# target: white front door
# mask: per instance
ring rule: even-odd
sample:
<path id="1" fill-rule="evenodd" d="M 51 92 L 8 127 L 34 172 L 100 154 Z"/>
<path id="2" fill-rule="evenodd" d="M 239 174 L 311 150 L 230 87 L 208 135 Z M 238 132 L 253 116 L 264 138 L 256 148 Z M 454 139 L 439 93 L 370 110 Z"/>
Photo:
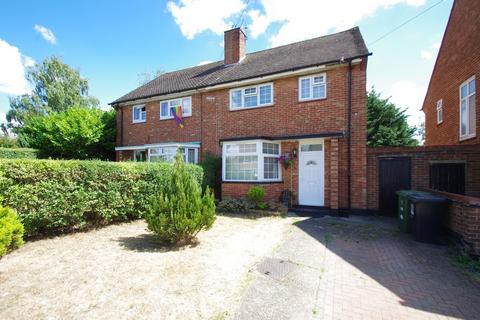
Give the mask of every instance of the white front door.
<path id="1" fill-rule="evenodd" d="M 315 140 L 317 141 L 301 142 L 300 144 L 299 161 L 299 205 L 324 206 L 324 147 L 323 140 Z"/>

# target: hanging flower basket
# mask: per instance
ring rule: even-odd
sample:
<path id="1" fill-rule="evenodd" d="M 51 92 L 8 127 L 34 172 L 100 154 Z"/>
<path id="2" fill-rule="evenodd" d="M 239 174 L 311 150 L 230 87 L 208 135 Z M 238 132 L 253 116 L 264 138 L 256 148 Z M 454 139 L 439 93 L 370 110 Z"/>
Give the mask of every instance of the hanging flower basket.
<path id="1" fill-rule="evenodd" d="M 278 158 L 280 162 L 286 170 L 291 165 L 293 165 L 294 161 L 290 154 L 289 153 L 285 153 Z"/>

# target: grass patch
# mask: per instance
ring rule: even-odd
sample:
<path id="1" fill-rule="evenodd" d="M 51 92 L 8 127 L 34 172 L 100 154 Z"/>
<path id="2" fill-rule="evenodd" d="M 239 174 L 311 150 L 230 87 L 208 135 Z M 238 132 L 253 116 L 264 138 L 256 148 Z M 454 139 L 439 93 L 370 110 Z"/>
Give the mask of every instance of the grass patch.
<path id="1" fill-rule="evenodd" d="M 480 280 L 480 257 L 474 257 L 468 253 L 464 250 L 457 250 L 452 256 L 451 258 L 453 262 L 464 269 L 475 278 L 475 279 Z"/>

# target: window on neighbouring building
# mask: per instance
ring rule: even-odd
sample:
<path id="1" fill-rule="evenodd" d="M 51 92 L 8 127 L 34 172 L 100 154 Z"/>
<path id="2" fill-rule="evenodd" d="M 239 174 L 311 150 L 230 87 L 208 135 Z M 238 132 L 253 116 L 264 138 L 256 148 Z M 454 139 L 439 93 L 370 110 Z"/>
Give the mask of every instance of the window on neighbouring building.
<path id="1" fill-rule="evenodd" d="M 224 162 L 223 169 L 223 176 L 225 181 L 280 181 L 280 170 L 278 158 L 280 154 L 280 145 L 277 143 L 259 141 L 253 141 L 233 143 L 226 143 L 223 147 L 223 158 Z"/>
<path id="2" fill-rule="evenodd" d="M 230 109 L 254 108 L 273 104 L 273 84 L 269 83 L 270 84 L 264 84 L 243 88 L 232 89 L 230 92 Z"/>
<path id="3" fill-rule="evenodd" d="M 299 100 L 302 101 L 320 99 L 326 98 L 326 73 L 321 74 L 299 78 Z"/>
<path id="4" fill-rule="evenodd" d="M 182 111 L 182 115 L 183 117 L 187 117 L 192 115 L 192 101 L 191 97 L 183 97 L 185 98 L 180 98 L 168 100 L 160 102 L 160 118 L 161 120 L 168 119 L 172 119 L 173 117 L 173 108 L 180 106 Z"/>
<path id="5" fill-rule="evenodd" d="M 430 188 L 437 190 L 442 191 L 460 194 L 465 194 L 465 163 L 434 163 L 430 165 Z"/>
<path id="6" fill-rule="evenodd" d="M 137 162 L 143 162 L 147 161 L 147 151 L 145 150 L 135 150 L 134 153 L 134 161 Z"/>
<path id="7" fill-rule="evenodd" d="M 475 84 L 475 76 L 465 82 L 460 86 L 460 138 L 463 139 L 474 137 L 476 133 L 476 114 L 475 95 L 476 91 Z"/>
<path id="8" fill-rule="evenodd" d="M 443 103 L 442 99 L 438 101 L 437 102 L 436 106 L 437 120 L 437 124 L 439 124 L 443 122 Z"/>
<path id="9" fill-rule="evenodd" d="M 132 115 L 133 122 L 145 122 L 146 120 L 146 107 L 143 105 L 137 105 L 139 106 L 134 106 L 132 111 L 133 113 L 133 117 Z"/>

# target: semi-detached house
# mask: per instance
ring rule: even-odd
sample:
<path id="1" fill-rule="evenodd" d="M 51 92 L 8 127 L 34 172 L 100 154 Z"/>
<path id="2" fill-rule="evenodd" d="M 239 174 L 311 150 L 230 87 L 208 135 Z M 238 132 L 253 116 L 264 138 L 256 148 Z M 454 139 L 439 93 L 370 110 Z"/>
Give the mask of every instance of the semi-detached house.
<path id="1" fill-rule="evenodd" d="M 279 200 L 286 189 L 290 191 L 295 204 L 339 208 L 366 209 L 366 71 L 369 52 L 358 28 L 262 51 L 246 54 L 246 36 L 239 27 L 225 32 L 224 60 L 163 74 L 111 103 L 117 111 L 117 135 L 116 148 L 117 160 L 154 161 L 162 160 L 171 161 L 179 148 L 184 154 L 185 160 L 192 163 L 200 162 L 204 153 L 211 153 L 222 157 L 222 197 L 243 197 L 252 185 L 264 186 L 268 200 Z"/>

